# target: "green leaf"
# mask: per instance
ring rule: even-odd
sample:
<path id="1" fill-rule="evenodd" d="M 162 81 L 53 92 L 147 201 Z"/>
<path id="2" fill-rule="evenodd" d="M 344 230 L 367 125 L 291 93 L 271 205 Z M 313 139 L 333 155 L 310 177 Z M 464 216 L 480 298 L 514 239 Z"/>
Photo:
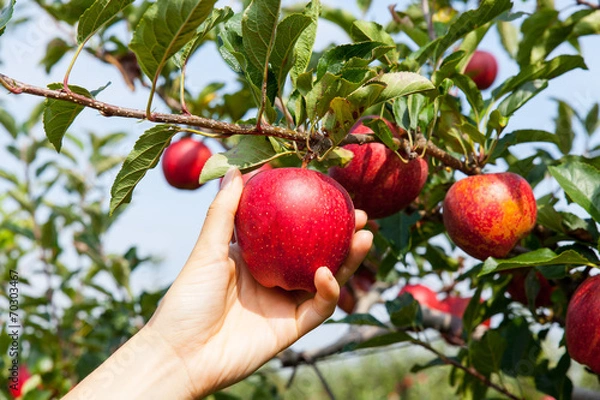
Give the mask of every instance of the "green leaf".
<path id="1" fill-rule="evenodd" d="M 386 73 L 377 78 L 377 82 L 384 83 L 386 86 L 380 94 L 376 102 L 376 103 L 385 102 L 401 96 L 405 96 L 410 94 L 419 93 L 435 89 L 434 84 L 426 78 L 416 73 L 410 72 L 394 72 L 392 73 Z"/>
<path id="2" fill-rule="evenodd" d="M 398 331 L 392 333 L 381 335 L 365 341 L 356 346 L 355 349 L 362 349 L 366 348 L 375 347 L 387 346 L 393 344 L 402 342 L 413 341 L 413 338 L 407 333 L 402 331 Z"/>
<path id="3" fill-rule="evenodd" d="M 527 82 L 519 87 L 503 100 L 497 108 L 500 113 L 505 117 L 510 117 L 519 109 L 548 86 L 548 80 L 536 80 Z"/>
<path id="4" fill-rule="evenodd" d="M 16 0 L 11 0 L 7 6 L 0 13 L 0 34 L 1 36 L 4 32 L 8 23 L 12 16 Z"/>
<path id="5" fill-rule="evenodd" d="M 122 10 L 129 5 L 133 3 L 133 0 L 96 0 L 81 16 L 79 20 L 77 32 L 77 43 L 81 45 L 97 32 L 103 25 L 112 19 Z"/>
<path id="6" fill-rule="evenodd" d="M 512 7 L 511 0 L 483 0 L 477 9 L 467 11 L 460 15 L 451 25 L 447 33 L 426 45 L 412 55 L 421 65 L 430 57 L 437 61 L 444 53 L 448 49 L 459 39 L 469 33 L 484 25 Z"/>
<path id="7" fill-rule="evenodd" d="M 351 38 L 356 42 L 363 42 L 368 41 L 384 43 L 384 44 L 395 47 L 396 45 L 395 41 L 385 29 L 379 24 L 374 22 L 357 20 L 353 23 L 351 31 Z M 393 63 L 398 57 L 397 51 L 393 48 L 388 55 Z"/>
<path id="8" fill-rule="evenodd" d="M 320 0 L 312 0 L 306 7 L 304 13 L 306 16 L 310 17 L 311 21 L 308 27 L 306 27 L 298 39 L 294 48 L 294 59 L 295 61 L 290 72 L 290 76 L 293 82 L 295 83 L 299 76 L 306 71 L 306 69 L 310 61 L 315 40 L 321 7 Z"/>
<path id="9" fill-rule="evenodd" d="M 344 98 L 358 88 L 359 84 L 339 77 L 327 72 L 319 81 L 315 83 L 313 87 L 305 97 L 306 103 L 306 110 L 309 120 L 321 119 L 329 110 L 331 101 L 336 97 Z"/>
<path id="10" fill-rule="evenodd" d="M 572 265 L 584 265 L 595 266 L 592 262 L 578 253 L 572 250 L 568 250 L 559 254 L 558 255 L 548 248 L 544 248 L 522 254 L 509 259 L 496 259 L 492 257 L 488 258 L 484 263 L 479 277 L 493 272 L 497 272 L 510 269 L 528 267 L 565 264 Z"/>
<path id="11" fill-rule="evenodd" d="M 518 36 L 518 29 L 509 21 L 498 21 L 497 25 L 497 29 L 499 34 L 502 45 L 509 55 L 514 59 L 517 55 L 519 39 Z"/>
<path id="12" fill-rule="evenodd" d="M 585 119 L 584 124 L 587 133 L 590 137 L 594 134 L 597 129 L 599 125 L 599 104 L 595 103 L 588 113 Z"/>
<path id="13" fill-rule="evenodd" d="M 578 161 L 572 161 L 556 166 L 547 167 L 549 171 L 570 198 L 588 212 L 595 221 L 600 223 L 600 170 L 588 164 Z"/>
<path id="14" fill-rule="evenodd" d="M 309 27 L 312 22 L 311 18 L 303 14 L 291 14 L 285 18 L 278 24 L 272 52 L 269 61 L 277 82 L 279 95 L 282 93 L 286 81 L 287 75 L 294 63 L 294 59 L 293 55 L 297 42 L 303 33 L 305 29 Z"/>
<path id="15" fill-rule="evenodd" d="M 158 125 L 144 132 L 135 143 L 133 150 L 129 153 L 116 177 L 111 189 L 110 214 L 113 214 L 118 207 L 131 201 L 132 193 L 136 186 L 145 175 L 148 170 L 154 168 L 157 164 L 163 152 L 170 143 L 172 137 L 181 129 L 177 126 L 164 124 Z"/>
<path id="16" fill-rule="evenodd" d="M 497 331 L 492 330 L 488 330 L 480 341 L 473 340 L 469 342 L 469 352 L 475 368 L 481 373 L 487 376 L 493 373 L 499 372 L 502 363 L 503 355 L 508 346 L 507 340 L 502 337 Z"/>
<path id="17" fill-rule="evenodd" d="M 557 100 L 558 106 L 558 115 L 555 120 L 556 124 L 556 128 L 557 144 L 561 152 L 566 155 L 570 152 L 575 135 L 572 125 L 573 116 L 577 113 L 568 104 L 561 100 Z"/>
<path id="18" fill-rule="evenodd" d="M 342 323 L 356 325 L 361 325 L 376 326 L 384 328 L 387 328 L 385 324 L 384 324 L 372 315 L 367 313 L 365 314 L 350 314 L 343 318 L 339 320 L 329 320 L 325 323 Z"/>
<path id="19" fill-rule="evenodd" d="M 357 4 L 363 14 L 365 14 L 369 9 L 371 5 L 372 1 L 373 0 L 357 0 Z"/>
<path id="20" fill-rule="evenodd" d="M 4 108 L 0 106 L 0 123 L 7 131 L 13 138 L 16 138 L 19 132 L 16 122 L 12 115 Z"/>
<path id="21" fill-rule="evenodd" d="M 243 44 L 248 62 L 252 65 L 261 73 L 265 70 L 269 60 L 275 36 L 278 21 L 280 5 L 280 0 L 253 0 L 244 12 L 241 23 Z"/>
<path id="22" fill-rule="evenodd" d="M 203 22 L 197 31 L 194 39 L 186 44 L 178 53 L 174 55 L 173 59 L 176 65 L 181 68 L 185 65 L 188 59 L 200 46 L 204 41 L 209 32 L 217 25 L 230 19 L 234 14 L 231 8 L 225 7 L 222 9 L 213 9 L 213 10 L 209 18 Z"/>
<path id="23" fill-rule="evenodd" d="M 54 65 L 59 62 L 62 58 L 72 47 L 61 38 L 54 38 L 47 44 L 45 57 L 39 63 L 44 66 L 46 73 L 49 73 Z"/>
<path id="24" fill-rule="evenodd" d="M 369 120 L 365 119 L 361 121 L 367 126 L 371 128 L 375 134 L 386 146 L 392 150 L 396 151 L 399 147 L 393 140 L 393 135 L 389 127 L 383 120 L 379 118 Z"/>
<path id="25" fill-rule="evenodd" d="M 569 38 L 574 38 L 583 36 L 588 35 L 594 35 L 600 33 L 600 10 L 595 9 L 589 14 L 578 20 L 575 24 Z"/>
<path id="26" fill-rule="evenodd" d="M 522 39 L 519 46 L 516 58 L 517 62 L 522 69 L 533 63 L 541 61 L 544 57 L 546 52 L 544 48 L 545 46 L 545 40 L 552 27 L 558 21 L 559 12 L 553 9 L 544 9 L 531 14 L 521 25 Z M 537 54 L 532 57 L 532 54 L 537 46 L 538 48 L 536 52 L 542 54 Z"/>
<path id="27" fill-rule="evenodd" d="M 266 163 L 279 157 L 293 153 L 294 152 L 276 152 L 271 141 L 267 138 L 263 136 L 257 136 L 243 135 L 235 146 L 226 152 L 212 155 L 207 161 L 201 172 L 200 182 L 205 183 L 209 181 L 224 176 L 230 167 L 235 167 L 244 172 L 254 169 Z"/>
<path id="28" fill-rule="evenodd" d="M 183 46 L 193 38 L 198 27 L 210 14 L 216 0 L 159 0 L 148 8 L 133 34 L 133 38 L 130 44 L 130 48 L 136 55 L 138 63 L 145 74 L 153 80 L 157 77 L 169 58 L 179 51 Z"/>
<path id="29" fill-rule="evenodd" d="M 397 327 L 411 327 L 420 325 L 420 310 L 419 303 L 414 299 L 412 295 L 408 293 L 404 293 L 392 301 L 387 301 L 385 304 L 387 310 L 390 316 L 390 321 Z"/>
<path id="30" fill-rule="evenodd" d="M 332 7 L 322 5 L 321 17 L 324 19 L 333 23 L 337 25 L 342 29 L 350 36 L 352 29 L 352 25 L 356 19 L 352 13 L 342 8 Z"/>
<path id="31" fill-rule="evenodd" d="M 364 42 L 340 45 L 332 48 L 325 52 L 319 60 L 317 67 L 317 80 L 320 80 L 328 72 L 335 75 L 340 74 L 345 66 L 350 63 L 352 67 L 364 67 L 393 49 L 394 47 L 378 42 L 368 41 Z"/>
<path id="32" fill-rule="evenodd" d="M 323 128 L 335 145 L 339 144 L 346 136 L 358 118 L 356 116 L 361 113 L 355 112 L 356 109 L 347 98 L 336 97 L 329 103 L 329 111 L 326 115 L 323 121 Z"/>
<path id="33" fill-rule="evenodd" d="M 85 107 L 81 105 L 66 101 L 47 98 L 45 104 L 43 115 L 43 123 L 45 132 L 48 139 L 59 153 L 62 146 L 62 140 L 67 130 L 78 115 Z M 92 96 L 87 89 L 73 85 L 69 85 L 70 90 L 85 97 L 92 98 Z M 48 85 L 49 89 L 57 90 L 63 88 L 63 83 L 53 83 Z"/>
<path id="34" fill-rule="evenodd" d="M 525 66 L 517 75 L 510 78 L 503 82 L 501 86 L 493 90 L 492 95 L 494 99 L 498 99 L 503 96 L 513 91 L 525 83 L 539 79 L 549 80 L 557 77 L 576 68 L 588 69 L 582 57 L 575 55 L 560 55 L 551 60 Z"/>

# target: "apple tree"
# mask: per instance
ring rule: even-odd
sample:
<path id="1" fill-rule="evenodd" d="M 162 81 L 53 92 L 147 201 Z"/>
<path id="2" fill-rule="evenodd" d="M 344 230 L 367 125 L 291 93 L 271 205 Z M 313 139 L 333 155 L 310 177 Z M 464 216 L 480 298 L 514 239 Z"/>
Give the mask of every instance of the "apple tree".
<path id="1" fill-rule="evenodd" d="M 546 350 L 553 331 L 577 336 L 580 323 L 567 325 L 570 299 L 579 295 L 578 287 L 595 276 L 600 265 L 600 154 L 598 102 L 578 107 L 556 98 L 553 128 L 542 129 L 538 114 L 527 120 L 527 127 L 513 128 L 512 119 L 528 110 L 558 78 L 587 67 L 582 38 L 600 33 L 600 6 L 589 1 L 572 0 L 560 9 L 550 0 L 513 3 L 507 0 L 408 2 L 402 6 L 357 0 L 362 16 L 321 1 L 244 0 L 225 6 L 214 0 L 107 0 L 37 1 L 23 4 L 7 0 L 0 15 L 0 34 L 7 38 L 15 26 L 32 23 L 27 10 L 34 8 L 50 17 L 58 28 L 40 58 L 47 73 L 68 59 L 62 81 L 40 83 L 0 72 L 5 103 L 38 97 L 42 102 L 20 116 L 0 107 L 0 121 L 9 140 L 0 173 L 5 189 L 0 196 L 0 272 L 4 278 L 0 365 L 3 377 L 10 377 L 10 296 L 18 278 L 20 305 L 19 353 L 33 371 L 24 391 L 26 399 L 46 399 L 63 395 L 147 321 L 164 291 L 132 293 L 128 279 L 133 269 L 153 260 L 133 247 L 123 254 L 106 254 L 103 244 L 106 233 L 130 202 L 135 207 L 136 187 L 171 145 L 190 138 L 218 142 L 224 150 L 202 162 L 192 187 L 222 177 L 232 165 L 247 173 L 264 166 L 309 168 L 335 177 L 373 218 L 367 226 L 376 235 L 372 250 L 353 278 L 343 287 L 339 305 L 347 314 L 329 322 L 349 325 L 348 333 L 331 346 L 303 351 L 287 350 L 272 361 L 278 369 L 314 365 L 340 353 L 403 343 L 426 350 L 430 361 L 411 365 L 413 373 L 443 368 L 448 371 L 448 388 L 461 398 L 525 398 L 524 391 L 566 400 L 590 393 L 575 385 L 569 372 L 580 362 L 590 376 L 599 374 L 600 349 L 586 343 L 600 340 L 600 325 L 568 349 L 569 340 L 558 340 L 559 357 L 552 357 Z M 114 147 L 127 135 L 120 132 L 74 133 L 71 126 L 85 108 L 97 111 L 97 118 L 128 119 L 132 126 L 142 120 L 151 124 L 124 158 Z M 147 94 L 146 101 L 133 108 L 124 106 L 108 84 L 96 88 L 70 79 L 74 69 L 84 69 L 87 63 L 108 63 L 121 73 L 122 85 Z M 219 83 L 219 72 L 189 66 L 210 51 L 237 76 L 237 82 Z M 491 37 L 515 72 L 499 80 L 496 55 L 481 50 Z M 317 29 L 326 23 L 344 31 L 345 41 L 321 45 Z M 215 82 L 198 89 L 185 83 L 195 74 L 214 74 Z M 596 285 L 589 298 L 599 306 L 600 290 Z M 24 265 L 34 265 L 27 276 L 18 274 Z M 105 176 L 113 177 L 110 191 L 103 185 Z"/>

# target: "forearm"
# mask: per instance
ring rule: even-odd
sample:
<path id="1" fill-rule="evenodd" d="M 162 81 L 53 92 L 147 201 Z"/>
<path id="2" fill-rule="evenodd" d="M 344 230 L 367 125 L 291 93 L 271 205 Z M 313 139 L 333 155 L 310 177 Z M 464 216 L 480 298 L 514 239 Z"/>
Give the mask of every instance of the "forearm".
<path id="1" fill-rule="evenodd" d="M 105 361 L 102 365 L 95 370 L 63 398 L 67 400 L 138 399 L 193 399 L 193 387 L 188 374 L 180 359 L 169 345 L 157 334 L 151 329 L 143 328 Z"/>

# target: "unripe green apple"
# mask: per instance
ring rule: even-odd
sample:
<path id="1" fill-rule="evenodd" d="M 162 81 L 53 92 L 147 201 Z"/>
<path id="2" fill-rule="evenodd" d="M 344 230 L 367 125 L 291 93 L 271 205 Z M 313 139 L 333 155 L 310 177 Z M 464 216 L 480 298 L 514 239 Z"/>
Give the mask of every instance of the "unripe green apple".
<path id="1" fill-rule="evenodd" d="M 454 183 L 446 195 L 443 205 L 443 221 L 448 234 L 455 244 L 471 256 L 483 260 L 489 257 L 505 258 L 517 243 L 529 233 L 535 225 L 537 213 L 536 202 L 531 187 L 525 179 L 514 173 L 506 172 L 471 176 Z"/>
<path id="2" fill-rule="evenodd" d="M 351 199 L 346 191 L 337 182 L 322 173 L 306 169 L 296 168 L 277 168 L 258 173 L 247 182 L 242 193 L 235 219 L 235 232 L 242 256 L 254 278 L 262 285 L 268 287 L 280 287 L 287 290 L 302 290 L 315 292 L 314 275 L 319 267 L 326 266 L 335 274 L 348 254 L 355 227 L 355 214 Z"/>
<path id="3" fill-rule="evenodd" d="M 586 279 L 577 289 L 570 300 L 567 310 L 565 328 L 567 349 L 571 358 L 578 362 L 587 366 L 595 373 L 600 375 L 600 274 Z"/>

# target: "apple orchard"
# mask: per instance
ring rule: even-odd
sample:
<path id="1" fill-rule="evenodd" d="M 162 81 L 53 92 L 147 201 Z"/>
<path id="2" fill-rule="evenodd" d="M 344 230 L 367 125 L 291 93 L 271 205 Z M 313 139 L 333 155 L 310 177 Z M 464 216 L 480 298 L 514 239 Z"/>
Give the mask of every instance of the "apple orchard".
<path id="1" fill-rule="evenodd" d="M 45 72 L 35 76 L 4 71 L 15 58 L 2 56 L 0 119 L 4 146 L 0 166 L 0 230 L 1 382 L 17 383 L 0 387 L 0 398 L 49 399 L 64 395 L 145 324 L 167 289 L 132 291 L 131 277 L 138 267 L 156 262 L 151 254 L 141 254 L 135 245 L 120 253 L 107 250 L 106 241 L 115 221 L 136 206 L 137 186 L 152 173 L 164 174 L 164 186 L 200 192 L 234 166 L 248 175 L 236 219 L 236 239 L 251 273 L 262 285 L 313 292 L 313 272 L 324 264 L 335 272 L 346 256 L 354 227 L 354 208 L 367 211 L 374 247 L 352 278 L 341 289 L 338 312 L 328 323 L 348 328 L 335 342 L 307 350 L 287 349 L 244 382 L 211 396 L 217 399 L 258 398 L 466 398 L 557 399 L 600 398 L 600 145 L 598 101 L 574 105 L 560 98 L 551 98 L 550 125 L 529 110 L 558 79 L 588 69 L 586 52 L 598 51 L 581 43 L 600 33 L 600 5 L 593 1 L 507 1 L 408 1 L 396 4 L 365 0 L 342 2 L 260 0 L 229 2 L 210 0 L 95 0 L 4 2 L 0 19 L 0 46 L 44 16 L 56 26 L 30 63 L 40 63 Z M 419 350 L 395 360 L 402 372 L 373 369 L 344 381 L 327 367 L 361 369 L 360 356 L 378 354 L 384 366 L 388 355 L 407 348 Z M 96 64 L 113 69 L 119 79 L 94 86 L 71 76 Z M 18 291 L 18 352 L 11 352 L 9 294 Z M 201 56 L 221 58 L 236 80 L 223 83 L 219 70 L 203 68 Z M 343 32 L 344 41 L 320 43 L 318 32 L 325 25 Z M 117 86 L 142 94 L 144 101 L 133 106 L 123 104 Z M 77 130 L 75 120 L 94 117 L 95 132 Z M 525 114 L 528 127 L 514 129 L 511 118 Z M 200 88 L 187 82 L 209 74 L 212 82 Z M 109 130 L 114 119 L 127 122 L 128 132 Z M 132 149 L 122 146 L 133 134 Z M 60 69 L 60 80 L 49 80 Z"/>

